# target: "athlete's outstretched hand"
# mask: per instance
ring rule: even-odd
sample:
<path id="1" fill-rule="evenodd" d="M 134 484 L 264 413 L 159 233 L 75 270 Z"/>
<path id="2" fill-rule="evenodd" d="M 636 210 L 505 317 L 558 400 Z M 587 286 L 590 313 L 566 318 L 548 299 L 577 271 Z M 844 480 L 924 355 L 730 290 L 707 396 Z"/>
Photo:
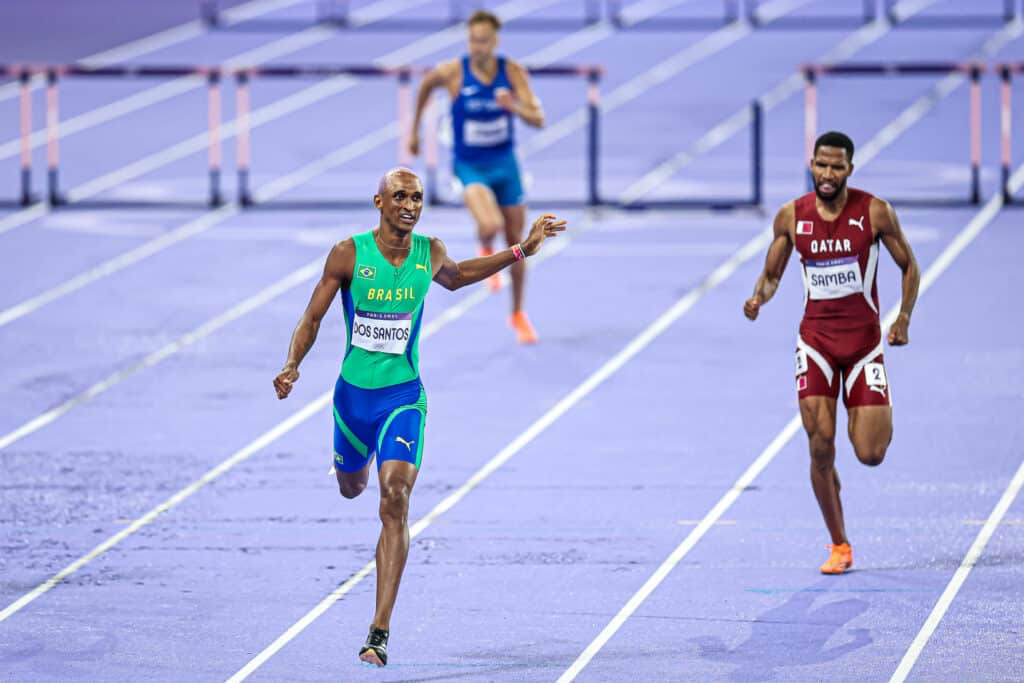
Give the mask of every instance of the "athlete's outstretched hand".
<path id="1" fill-rule="evenodd" d="M 762 302 L 759 296 L 753 296 L 744 303 L 744 313 L 747 318 L 752 321 L 756 320 L 758 316 L 760 307 Z"/>
<path id="2" fill-rule="evenodd" d="M 526 256 L 532 256 L 539 251 L 544 240 L 554 236 L 566 229 L 567 221 L 563 219 L 558 219 L 554 216 L 550 214 L 543 214 L 534 222 L 528 235 L 525 241 L 520 244 Z"/>
<path id="3" fill-rule="evenodd" d="M 276 376 L 273 383 L 279 399 L 284 399 L 289 395 L 293 385 L 299 377 L 298 369 L 287 364 L 284 369 Z"/>
<path id="4" fill-rule="evenodd" d="M 418 131 L 413 130 L 409 135 L 407 143 L 409 152 L 414 156 L 418 156 L 420 144 Z"/>
<path id="5" fill-rule="evenodd" d="M 909 340 L 909 318 L 903 314 L 900 314 L 892 325 L 888 334 L 888 343 L 892 346 L 900 346 L 908 344 Z"/>

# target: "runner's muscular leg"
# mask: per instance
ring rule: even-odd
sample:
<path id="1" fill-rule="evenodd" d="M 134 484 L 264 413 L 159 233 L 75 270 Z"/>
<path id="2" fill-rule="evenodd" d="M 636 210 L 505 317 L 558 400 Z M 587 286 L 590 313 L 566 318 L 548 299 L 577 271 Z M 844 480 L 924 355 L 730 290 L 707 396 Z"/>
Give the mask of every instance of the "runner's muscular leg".
<path id="1" fill-rule="evenodd" d="M 387 460 L 380 465 L 380 516 L 382 528 L 376 551 L 377 575 L 376 610 L 372 626 L 390 631 L 390 619 L 408 554 L 409 544 L 408 512 L 410 495 L 418 473 L 416 466 L 409 462 L 398 460 Z"/>
<path id="2" fill-rule="evenodd" d="M 876 466 L 882 463 L 893 434 L 892 406 L 870 405 L 849 408 L 848 430 L 850 439 L 859 460 L 864 464 L 870 466 Z"/>
<path id="3" fill-rule="evenodd" d="M 800 400 L 800 411 L 804 427 L 808 435 L 811 460 L 810 472 L 812 487 L 832 539 L 833 545 L 847 543 L 843 512 L 840 496 L 841 487 L 834 463 L 835 455 L 836 402 L 834 398 L 823 396 L 812 396 Z"/>
<path id="4" fill-rule="evenodd" d="M 493 250 L 493 243 L 495 236 L 504 228 L 504 219 L 498 205 L 494 192 L 488 187 L 480 183 L 471 183 L 464 188 L 463 198 L 466 206 L 477 225 L 479 240 L 484 248 Z"/>
<path id="5" fill-rule="evenodd" d="M 515 244 L 520 243 L 522 239 L 526 213 L 526 205 L 520 205 L 500 207 L 500 211 L 503 216 L 506 241 L 509 247 Z M 512 312 L 522 310 L 525 284 L 526 266 L 525 261 L 520 261 L 513 264 L 509 269 L 512 285 Z"/>

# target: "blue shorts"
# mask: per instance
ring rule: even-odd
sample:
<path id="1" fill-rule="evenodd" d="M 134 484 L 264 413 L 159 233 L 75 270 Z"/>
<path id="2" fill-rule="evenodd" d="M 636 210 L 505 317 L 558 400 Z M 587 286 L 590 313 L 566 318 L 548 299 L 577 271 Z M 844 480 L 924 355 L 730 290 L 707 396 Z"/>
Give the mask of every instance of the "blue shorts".
<path id="1" fill-rule="evenodd" d="M 426 411 L 426 399 L 424 390 L 418 378 L 409 382 L 373 390 L 362 389 L 347 383 L 339 376 L 336 384 L 333 401 L 334 429 L 334 467 L 341 472 L 361 471 L 376 454 L 378 471 L 382 462 L 388 460 L 400 460 L 412 463 L 418 468 L 421 462 Z"/>
<path id="2" fill-rule="evenodd" d="M 456 159 L 454 163 L 453 172 L 465 188 L 474 183 L 482 184 L 490 188 L 494 192 L 499 206 L 517 206 L 523 204 L 525 200 L 518 163 L 514 154 L 510 153 L 495 161 L 481 162 L 469 162 Z"/>

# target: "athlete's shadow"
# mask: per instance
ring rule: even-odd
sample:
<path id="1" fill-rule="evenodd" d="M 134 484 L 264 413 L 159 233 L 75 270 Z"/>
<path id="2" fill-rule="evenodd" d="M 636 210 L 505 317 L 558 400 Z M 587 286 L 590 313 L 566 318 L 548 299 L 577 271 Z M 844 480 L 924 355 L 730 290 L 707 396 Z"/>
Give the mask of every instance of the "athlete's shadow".
<path id="1" fill-rule="evenodd" d="M 817 664 L 838 659 L 873 642 L 867 629 L 849 629 L 847 642 L 826 648 L 826 644 L 850 621 L 864 613 L 870 605 L 865 601 L 852 598 L 838 601 L 830 600 L 824 590 L 836 584 L 827 581 L 797 592 L 783 604 L 764 613 L 752 623 L 752 633 L 746 640 L 731 649 L 717 636 L 698 637 L 690 640 L 699 647 L 702 658 L 733 664 L 738 667 L 729 678 L 735 681 L 767 681 L 774 678 L 776 669 Z"/>

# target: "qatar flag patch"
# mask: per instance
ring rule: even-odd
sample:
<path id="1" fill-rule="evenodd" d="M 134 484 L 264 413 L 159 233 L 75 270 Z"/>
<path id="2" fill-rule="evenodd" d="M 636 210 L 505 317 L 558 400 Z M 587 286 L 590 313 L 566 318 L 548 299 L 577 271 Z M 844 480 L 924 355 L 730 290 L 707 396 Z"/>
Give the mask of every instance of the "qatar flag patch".
<path id="1" fill-rule="evenodd" d="M 798 221 L 796 229 L 796 234 L 801 235 L 811 235 L 813 231 L 813 227 L 814 225 L 813 221 Z"/>

